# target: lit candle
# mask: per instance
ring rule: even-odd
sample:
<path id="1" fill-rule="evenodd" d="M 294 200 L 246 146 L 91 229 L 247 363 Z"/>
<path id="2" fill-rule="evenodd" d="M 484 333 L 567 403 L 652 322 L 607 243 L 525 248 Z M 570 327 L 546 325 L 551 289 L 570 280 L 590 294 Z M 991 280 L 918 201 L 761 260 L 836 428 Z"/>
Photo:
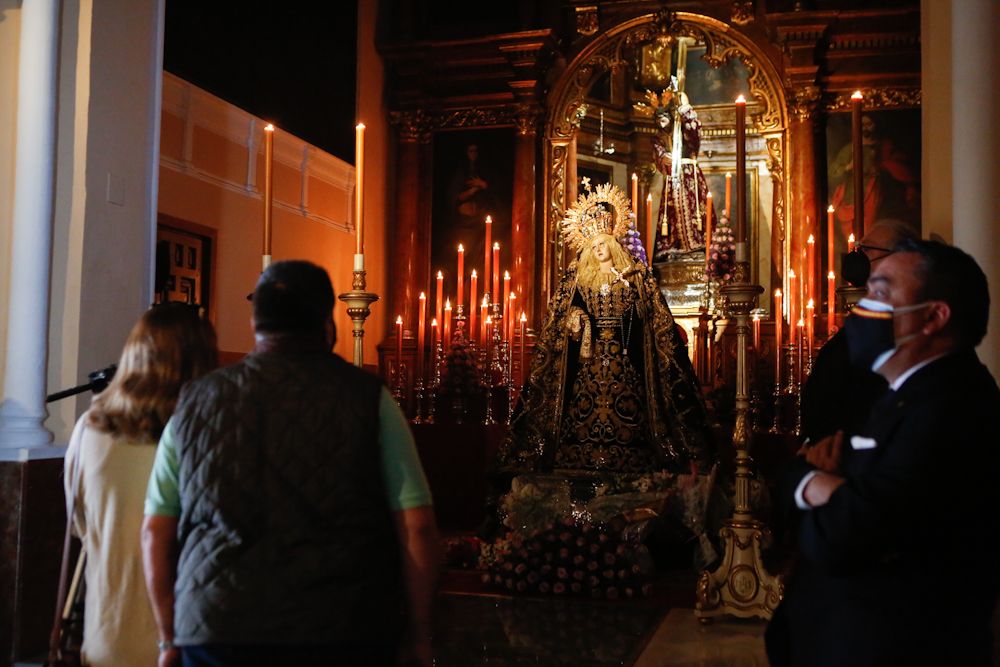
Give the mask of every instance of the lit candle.
<path id="1" fill-rule="evenodd" d="M 417 349 L 417 366 L 416 373 L 418 378 L 423 378 L 425 367 L 424 360 L 425 348 L 424 350 L 425 340 L 426 318 L 426 296 L 424 292 L 420 292 L 418 299 L 419 303 L 418 314 Z"/>
<path id="2" fill-rule="evenodd" d="M 507 319 L 511 317 L 510 308 L 510 276 L 509 271 L 504 271 L 503 282 L 503 297 L 502 306 L 505 325 L 501 336 L 506 339 L 506 333 L 507 329 L 506 324 Z"/>
<path id="3" fill-rule="evenodd" d="M 860 91 L 856 91 L 851 95 L 852 111 L 852 169 L 854 193 L 854 201 L 853 232 L 856 238 L 862 238 L 864 234 L 864 186 L 863 181 L 864 171 L 862 141 L 862 120 L 861 116 L 863 97 Z"/>
<path id="4" fill-rule="evenodd" d="M 760 313 L 755 311 L 752 317 L 752 324 L 753 346 L 755 355 L 758 355 L 760 351 Z"/>
<path id="5" fill-rule="evenodd" d="M 725 213 L 726 217 L 731 219 L 731 188 L 732 174 L 728 171 L 725 175 Z"/>
<path id="6" fill-rule="evenodd" d="M 457 293 L 456 308 L 461 307 L 463 303 L 464 289 L 464 253 L 465 253 L 463 245 L 460 243 L 458 246 L 458 251 L 457 286 Z"/>
<path id="7" fill-rule="evenodd" d="M 520 380 L 519 385 L 523 390 L 526 374 L 525 362 L 526 324 L 527 320 L 526 315 L 523 311 L 520 317 L 520 339 L 519 343 L 520 347 Z"/>
<path id="8" fill-rule="evenodd" d="M 477 321 L 477 310 L 476 306 L 477 300 L 478 276 L 474 268 L 471 273 L 470 288 L 470 293 L 469 322 L 467 334 L 470 342 L 474 341 L 478 342 L 478 331 L 476 327 Z"/>
<path id="9" fill-rule="evenodd" d="M 632 196 L 631 195 L 632 212 L 633 216 L 637 219 L 638 193 L 638 176 L 634 171 L 631 176 Z"/>
<path id="10" fill-rule="evenodd" d="M 431 332 L 430 349 L 432 357 L 432 365 L 429 374 L 429 384 L 433 384 L 436 375 L 437 353 L 436 351 L 439 334 L 439 326 L 437 318 L 432 318 L 431 325 Z"/>
<path id="11" fill-rule="evenodd" d="M 655 242 L 655 221 L 653 220 L 652 203 L 652 195 L 647 193 L 646 204 L 647 239 L 648 247 L 648 251 L 647 256 L 649 265 L 652 265 Z"/>
<path id="12" fill-rule="evenodd" d="M 402 360 L 403 336 L 403 320 L 400 314 L 398 315 L 396 320 L 397 350 L 397 383 L 402 384 L 401 370 Z"/>
<path id="13" fill-rule="evenodd" d="M 489 317 L 488 315 L 489 307 L 488 296 L 484 294 L 480 307 L 481 327 L 481 331 L 480 335 L 481 339 L 481 346 L 486 347 L 489 342 L 489 338 L 487 337 L 488 329 L 488 321 Z"/>
<path id="14" fill-rule="evenodd" d="M 491 273 L 490 272 L 490 255 L 492 248 L 492 217 L 487 214 L 485 222 L 485 252 L 483 278 L 483 290 L 484 294 L 488 292 Z"/>
<path id="15" fill-rule="evenodd" d="M 828 272 L 833 272 L 835 264 L 834 249 L 834 208 L 831 204 L 827 209 L 827 226 Z"/>
<path id="16" fill-rule="evenodd" d="M 796 380 L 798 384 L 801 384 L 803 380 L 803 353 L 804 341 L 804 321 L 800 318 L 797 323 L 796 334 L 797 343 L 796 348 Z"/>
<path id="17" fill-rule="evenodd" d="M 796 309 L 797 281 L 797 277 L 793 269 L 789 269 L 788 286 L 788 304 L 789 316 L 788 320 L 790 325 L 798 320 Z"/>
<path id="18" fill-rule="evenodd" d="M 707 266 L 710 258 L 711 248 L 712 224 L 713 196 L 711 192 L 708 192 L 706 197 L 707 201 L 706 208 L 705 243 L 706 266 Z"/>
<path id="19" fill-rule="evenodd" d="M 452 308 L 450 299 L 446 299 L 444 309 L 443 342 L 443 346 L 446 351 L 450 349 L 452 341 L 451 337 L 452 333 Z"/>
<path id="20" fill-rule="evenodd" d="M 274 127 L 271 123 L 264 126 L 265 146 L 265 171 L 264 194 L 264 219 L 262 263 L 263 269 L 267 269 L 271 262 L 272 230 L 273 177 L 273 143 Z"/>
<path id="21" fill-rule="evenodd" d="M 848 244 L 848 252 L 852 252 L 856 243 L 856 238 L 854 232 L 849 235 L 847 242 Z"/>
<path id="22" fill-rule="evenodd" d="M 500 245 L 498 241 L 493 244 L 492 273 L 493 278 L 492 283 L 492 292 L 491 297 L 494 303 L 498 303 L 498 299 L 500 296 L 500 275 L 499 271 L 500 257 Z"/>
<path id="23" fill-rule="evenodd" d="M 746 168 L 746 131 L 745 124 L 746 98 L 741 94 L 735 99 L 736 119 L 736 216 L 735 237 L 737 262 L 747 262 L 747 242 L 745 188 Z"/>
<path id="24" fill-rule="evenodd" d="M 774 293 L 775 353 L 775 380 L 776 386 L 780 387 L 781 383 L 783 330 L 782 293 L 781 289 L 776 289 Z"/>
<path id="25" fill-rule="evenodd" d="M 435 316 L 439 323 L 443 323 L 443 306 L 444 302 L 443 291 L 443 280 L 444 282 L 443 272 L 439 270 L 437 273 L 437 283 L 435 307 Z"/>
<path id="26" fill-rule="evenodd" d="M 827 273 L 828 291 L 827 314 L 828 318 L 828 338 L 833 336 L 835 328 L 835 274 L 832 270 Z"/>
<path id="27" fill-rule="evenodd" d="M 810 234 L 807 239 L 806 248 L 806 261 L 807 273 L 805 282 L 806 288 L 806 296 L 807 300 L 811 301 L 815 299 L 814 289 L 815 259 L 815 240 L 813 234 Z M 810 221 L 807 216 L 807 227 Z"/>
<path id="28" fill-rule="evenodd" d="M 517 295 L 516 291 L 511 291 L 510 293 L 508 305 L 509 305 L 508 312 L 505 316 L 505 328 L 507 331 L 507 338 L 510 343 L 513 344 L 515 331 L 515 318 Z"/>
<path id="29" fill-rule="evenodd" d="M 356 236 L 356 255 L 363 255 L 363 203 L 364 159 L 364 139 L 365 125 L 359 122 L 356 126 L 356 181 L 355 204 Z"/>
<path id="30" fill-rule="evenodd" d="M 814 319 L 815 315 L 815 305 L 813 299 L 809 299 L 806 306 L 806 330 L 807 356 L 808 361 L 812 359 L 812 352 L 815 327 Z"/>

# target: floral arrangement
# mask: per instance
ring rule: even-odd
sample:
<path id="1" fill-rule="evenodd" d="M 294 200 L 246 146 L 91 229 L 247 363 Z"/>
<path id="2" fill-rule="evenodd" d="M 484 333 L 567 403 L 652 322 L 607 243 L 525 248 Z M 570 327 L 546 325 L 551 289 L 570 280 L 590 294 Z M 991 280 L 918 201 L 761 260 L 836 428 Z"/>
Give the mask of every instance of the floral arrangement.
<path id="1" fill-rule="evenodd" d="M 642 242 L 641 236 L 632 224 L 626 233 L 623 242 L 623 246 L 636 261 L 642 264 L 649 265 L 647 254 Z"/>
<path id="2" fill-rule="evenodd" d="M 468 341 L 463 338 L 459 337 L 453 340 L 451 347 L 445 357 L 441 385 L 442 392 L 451 395 L 461 394 L 468 395 L 477 393 L 479 389 L 479 373 L 476 361 Z"/>
<path id="3" fill-rule="evenodd" d="M 482 582 L 514 592 L 562 595 L 586 595 L 599 599 L 615 599 L 649 595 L 651 591 L 650 575 L 652 571 L 652 560 L 643 544 L 626 542 L 617 530 L 610 526 L 577 520 L 572 517 L 566 517 L 557 522 L 550 522 L 542 530 L 526 536 L 519 531 L 512 531 L 493 543 L 482 545 L 480 565 L 485 571 Z"/>
<path id="4" fill-rule="evenodd" d="M 714 279 L 727 282 L 731 279 L 735 266 L 735 237 L 729 219 L 724 215 L 719 218 L 718 224 L 713 231 L 710 243 L 709 256 L 706 269 L 706 276 L 709 280 Z"/>

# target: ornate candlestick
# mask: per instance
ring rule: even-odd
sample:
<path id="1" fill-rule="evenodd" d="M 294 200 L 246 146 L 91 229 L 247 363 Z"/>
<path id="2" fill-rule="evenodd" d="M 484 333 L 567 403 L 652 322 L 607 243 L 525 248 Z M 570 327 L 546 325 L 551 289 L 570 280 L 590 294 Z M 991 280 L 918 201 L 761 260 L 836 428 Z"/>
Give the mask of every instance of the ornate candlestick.
<path id="1" fill-rule="evenodd" d="M 422 377 L 418 377 L 415 383 L 414 389 L 415 411 L 414 417 L 411 421 L 411 423 L 416 424 L 424 423 L 423 414 L 423 407 L 425 387 L 424 382 Z"/>
<path id="2" fill-rule="evenodd" d="M 337 298 L 347 305 L 347 313 L 352 320 L 354 344 L 353 364 L 359 367 L 363 367 L 363 341 L 365 321 L 370 314 L 370 305 L 380 299 L 378 295 L 366 291 L 366 272 L 360 267 L 356 256 L 353 282 L 351 291 L 340 294 Z"/>
<path id="3" fill-rule="evenodd" d="M 765 571 L 761 555 L 762 546 L 770 535 L 764 523 L 754 520 L 750 503 L 751 458 L 749 452 L 750 443 L 747 342 L 750 331 L 749 314 L 763 288 L 749 283 L 749 263 L 739 262 L 736 271 L 736 282 L 720 287 L 727 314 L 735 319 L 737 336 L 736 419 L 732 445 L 736 448 L 735 503 L 733 516 L 720 531 L 724 552 L 722 563 L 714 572 L 702 571 L 697 586 L 696 615 L 702 623 L 710 622 L 712 618 L 726 614 L 741 617 L 770 617 L 781 598 L 783 587 L 780 579 Z"/>

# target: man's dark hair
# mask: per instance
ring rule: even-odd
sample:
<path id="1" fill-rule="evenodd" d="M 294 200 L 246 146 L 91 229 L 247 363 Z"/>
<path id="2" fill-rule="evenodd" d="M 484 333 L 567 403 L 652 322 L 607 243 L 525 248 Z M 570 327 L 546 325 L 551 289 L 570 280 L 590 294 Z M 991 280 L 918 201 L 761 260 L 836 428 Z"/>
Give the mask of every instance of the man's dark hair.
<path id="1" fill-rule="evenodd" d="M 947 302 L 952 312 L 949 325 L 962 347 L 973 348 L 979 344 L 985 335 L 987 329 L 990 302 L 987 278 L 973 257 L 958 248 L 935 241 L 919 240 L 904 240 L 894 248 L 894 252 L 913 253 L 920 256 L 919 277 L 922 285 L 920 301 L 937 300 Z"/>
<path id="2" fill-rule="evenodd" d="M 267 333 L 319 333 L 323 331 L 326 320 L 331 315 L 335 300 L 332 284 L 326 271 L 317 265 L 301 260 L 275 262 L 262 273 L 252 296 L 254 325 L 257 331 Z"/>

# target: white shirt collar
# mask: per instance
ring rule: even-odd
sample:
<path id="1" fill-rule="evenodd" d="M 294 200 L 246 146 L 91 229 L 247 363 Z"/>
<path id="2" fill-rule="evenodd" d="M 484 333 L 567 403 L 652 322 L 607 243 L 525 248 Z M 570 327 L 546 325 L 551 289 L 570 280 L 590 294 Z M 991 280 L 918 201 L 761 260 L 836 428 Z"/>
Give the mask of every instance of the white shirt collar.
<path id="1" fill-rule="evenodd" d="M 889 385 L 892 391 L 898 391 L 911 376 L 924 367 L 950 353 L 945 353 L 939 354 L 919 362 L 902 373 Z"/>

